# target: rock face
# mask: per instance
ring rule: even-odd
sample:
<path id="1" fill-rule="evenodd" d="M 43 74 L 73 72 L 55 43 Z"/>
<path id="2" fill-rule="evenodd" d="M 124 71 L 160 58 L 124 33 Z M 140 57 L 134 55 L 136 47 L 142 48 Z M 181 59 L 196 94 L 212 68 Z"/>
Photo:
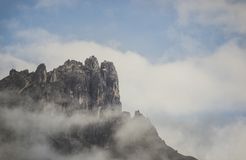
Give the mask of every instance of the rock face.
<path id="1" fill-rule="evenodd" d="M 36 71 L 30 73 L 26 70 L 18 72 L 12 69 L 7 77 L 0 81 L 0 90 L 4 90 L 8 89 L 17 91 L 19 94 L 31 96 L 33 99 L 38 101 L 43 100 L 50 102 L 54 102 L 62 106 L 66 109 L 68 105 L 71 111 L 71 108 L 85 110 L 97 110 L 98 108 L 105 109 L 109 108 L 113 110 L 121 110 L 121 106 L 119 90 L 118 76 L 115 68 L 113 62 L 104 61 L 99 65 L 97 58 L 92 56 L 87 58 L 84 65 L 80 62 L 73 60 L 68 60 L 62 65 L 47 73 L 45 64 L 41 64 L 37 67 Z"/>
<path id="2" fill-rule="evenodd" d="M 82 156 L 86 151 L 86 156 L 90 153 L 99 148 L 100 153 L 106 153 L 107 158 L 101 159 L 115 160 L 197 160 L 189 156 L 185 156 L 168 146 L 159 136 L 156 129 L 151 123 L 140 111 L 136 111 L 134 117 L 131 117 L 130 113 L 126 111 L 122 112 L 120 98 L 118 77 L 113 62 L 103 61 L 100 66 L 95 56 L 92 56 L 86 59 L 84 64 L 74 60 L 68 60 L 62 65 L 48 72 L 44 64 L 40 64 L 35 71 L 30 73 L 26 70 L 19 72 L 13 69 L 10 71 L 9 75 L 0 81 L 0 159 L 10 159 L 14 160 L 25 159 L 39 160 L 44 159 L 76 159 L 74 156 Z M 47 103 L 53 103 L 62 108 L 63 113 L 71 113 L 62 118 L 70 122 L 61 121 L 61 113 L 57 111 L 56 114 L 47 114 L 43 109 Z M 18 111 L 12 110 L 12 106 L 19 106 L 23 107 L 30 104 L 31 110 L 21 109 Z M 42 153 L 46 150 L 39 145 L 48 146 L 50 154 L 42 154 L 37 157 L 40 147 Z M 71 120 L 77 111 L 81 111 L 79 115 L 84 116 L 77 121 Z M 10 123 L 16 120 L 16 116 L 20 126 L 15 127 L 15 123 Z M 38 111 L 37 107 L 41 103 L 43 108 Z M 12 149 L 4 148 L 9 145 L 13 147 Z M 89 159 L 99 159 L 98 158 L 86 158 Z M 78 158 L 83 160 L 83 156 Z M 99 113 L 97 114 L 87 114 L 90 113 Z M 11 116 L 15 117 L 12 121 Z M 74 120 L 78 120 L 76 116 Z M 2 114 L 3 112 L 8 114 Z"/>

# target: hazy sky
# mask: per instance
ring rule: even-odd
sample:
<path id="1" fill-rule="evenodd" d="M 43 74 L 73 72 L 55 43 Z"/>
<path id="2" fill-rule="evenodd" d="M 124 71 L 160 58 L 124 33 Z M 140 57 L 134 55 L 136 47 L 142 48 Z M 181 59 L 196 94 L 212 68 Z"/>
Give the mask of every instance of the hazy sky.
<path id="1" fill-rule="evenodd" d="M 152 62 L 160 62 L 190 56 L 208 54 L 227 42 L 235 39 L 241 46 L 245 46 L 245 40 L 246 24 L 243 22 L 246 16 L 244 11 L 246 3 L 242 0 L 216 0 L 212 1 L 194 0 L 183 1 L 183 0 L 108 0 L 104 1 L 100 0 L 25 0 L 21 1 L 17 0 L 2 0 L 0 3 L 0 18 L 1 44 L 5 45 L 16 42 L 16 32 L 23 30 L 27 30 L 41 28 L 51 33 L 60 35 L 65 39 L 77 39 L 96 42 L 105 45 L 125 50 L 135 51 L 149 59 Z"/>
<path id="2" fill-rule="evenodd" d="M 132 112 L 138 108 L 156 124 L 162 137 L 173 146 L 184 153 L 194 155 L 203 159 L 231 159 L 244 160 L 246 156 L 243 150 L 238 150 L 234 148 L 246 148 L 246 138 L 245 134 L 246 128 L 246 71 L 246 1 L 240 0 L 103 0 L 0 0 L 0 78 L 6 76 L 11 68 L 19 70 L 27 68 L 34 70 L 38 63 L 45 62 L 49 70 L 61 64 L 68 58 L 83 61 L 92 54 L 96 55 L 100 61 L 107 59 L 115 63 L 120 79 L 120 89 L 123 108 Z"/>

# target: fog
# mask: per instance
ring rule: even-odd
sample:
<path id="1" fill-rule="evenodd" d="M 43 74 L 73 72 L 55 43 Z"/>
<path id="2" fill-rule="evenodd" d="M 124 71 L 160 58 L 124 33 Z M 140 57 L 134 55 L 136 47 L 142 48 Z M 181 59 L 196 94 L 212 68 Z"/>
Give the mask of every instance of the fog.
<path id="1" fill-rule="evenodd" d="M 86 115 L 79 112 L 69 116 L 63 112 L 57 110 L 55 104 L 45 104 L 44 109 L 35 111 L 27 109 L 23 106 L 13 107 L 11 109 L 1 106 L 0 113 L 0 131 L 0 159 L 23 160 L 57 159 L 62 160 L 78 160 L 82 158 L 86 160 L 108 160 L 113 159 L 111 153 L 105 149 L 93 146 L 90 150 L 84 150 L 71 154 L 62 154 L 53 148 L 49 141 L 51 136 L 62 132 L 68 132 L 74 126 L 78 126 L 82 128 L 92 123 L 97 123 L 100 121 L 105 121 L 115 116 L 114 114 L 108 114 L 104 119 L 100 119 L 96 116 Z M 218 114 L 213 120 L 200 120 L 203 118 L 194 117 L 189 119 L 184 117 L 182 118 L 175 118 L 166 116 L 165 121 L 153 122 L 155 123 L 160 135 L 165 141 L 170 146 L 184 154 L 194 156 L 202 160 L 215 160 L 219 159 L 228 160 L 235 159 L 240 160 L 244 160 L 246 141 L 246 120 L 244 116 L 231 118 L 225 123 Z M 144 121 L 136 119 L 130 123 L 126 123 L 118 130 L 114 136 L 117 142 L 117 146 L 122 153 L 127 152 L 127 148 L 130 144 L 134 144 L 143 138 L 147 141 L 152 142 L 145 133 L 150 129 L 150 125 Z M 127 157 L 129 160 L 144 159 L 148 160 L 152 156 L 148 153 L 155 154 L 158 149 L 154 147 L 146 152 L 143 150 L 138 150 Z"/>
<path id="2" fill-rule="evenodd" d="M 27 97 L 23 97 L 23 99 L 17 99 L 6 92 L 1 92 L 0 95 L 1 101 L 0 112 L 0 159 L 7 160 L 9 159 L 14 160 L 77 160 L 81 159 L 86 160 L 100 160 L 121 159 L 134 160 L 139 159 L 144 160 L 153 159 L 153 156 L 159 155 L 158 151 L 159 147 L 158 136 L 156 131 L 149 120 L 144 118 L 134 118 L 126 117 L 121 121 L 117 120 L 121 113 L 117 112 L 105 111 L 101 116 L 88 112 L 77 111 L 68 114 L 67 112 L 60 110 L 60 106 L 53 104 L 54 103 L 26 101 Z M 119 156 L 115 156 L 111 146 L 111 137 L 113 141 L 114 149 Z M 142 143 L 152 146 L 150 149 L 141 147 Z M 6 102 L 13 101 L 18 101 L 9 105 Z M 164 160 L 169 160 L 163 154 Z M 101 145 L 99 141 L 103 140 L 103 145 Z M 86 135 L 88 139 L 82 137 Z M 156 135 L 157 139 L 153 140 Z M 83 142 L 93 143 L 89 144 Z M 5 98 L 5 102 L 2 101 Z"/>
<path id="3" fill-rule="evenodd" d="M 11 133 L 1 134 L 1 138 L 2 142 L 0 146 L 0 151 L 1 159 L 64 159 L 76 159 L 80 157 L 78 155 L 70 157 L 60 155 L 52 149 L 48 141 L 48 137 L 55 134 L 60 132 L 64 132 L 69 130 L 71 126 L 76 125 L 80 125 L 81 127 L 96 120 L 91 117 L 86 117 L 83 115 L 76 114 L 72 116 L 68 116 L 63 113 L 53 110 L 49 109 L 41 111 L 32 111 L 24 110 L 19 107 L 18 109 L 1 109 L 1 122 L 4 127 L 4 130 Z M 95 149 L 91 151 L 97 154 L 83 154 L 83 157 L 88 157 L 84 159 L 92 159 L 98 156 L 103 157 L 104 153 Z M 9 138 L 10 135 L 10 142 L 4 143 L 5 139 Z M 50 105 L 46 107 L 52 107 Z"/>

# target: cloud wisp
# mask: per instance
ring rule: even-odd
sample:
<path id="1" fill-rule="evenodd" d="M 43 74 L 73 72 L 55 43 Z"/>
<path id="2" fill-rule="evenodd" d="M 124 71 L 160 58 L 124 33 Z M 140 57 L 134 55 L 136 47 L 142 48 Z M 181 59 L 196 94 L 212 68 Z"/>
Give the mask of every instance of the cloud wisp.
<path id="1" fill-rule="evenodd" d="M 190 0 L 186 1 L 178 0 L 176 4 L 176 7 L 179 14 L 179 21 L 184 24 L 189 24 L 187 23 L 193 22 L 201 24 L 207 26 L 207 25 L 218 26 L 222 28 L 226 32 L 233 32 L 245 34 L 246 32 L 246 23 L 242 20 L 246 18 L 246 15 L 244 11 L 246 6 L 246 4 L 244 1 L 222 0 L 207 1 L 199 0 Z"/>

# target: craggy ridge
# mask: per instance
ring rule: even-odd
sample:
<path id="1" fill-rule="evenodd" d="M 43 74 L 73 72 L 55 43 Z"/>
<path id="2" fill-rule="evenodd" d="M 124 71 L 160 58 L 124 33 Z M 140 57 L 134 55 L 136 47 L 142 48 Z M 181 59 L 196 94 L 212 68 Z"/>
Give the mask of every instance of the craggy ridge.
<path id="1" fill-rule="evenodd" d="M 118 78 L 116 70 L 113 63 L 106 61 L 102 62 L 100 66 L 96 57 L 92 56 L 86 59 L 84 65 L 80 62 L 73 60 L 68 60 L 62 65 L 47 73 L 45 64 L 40 64 L 37 68 L 35 72 L 29 73 L 27 69 L 19 72 L 13 69 L 10 72 L 8 76 L 0 81 L 0 90 L 14 90 L 20 94 L 27 95 L 31 96 L 34 100 L 44 100 L 50 102 L 54 102 L 66 108 L 68 106 L 72 106 L 76 107 L 76 109 L 93 110 L 110 108 L 114 110 L 121 110 L 121 106 L 119 90 Z"/>
<path id="2" fill-rule="evenodd" d="M 40 64 L 34 72 L 29 73 L 28 69 L 19 72 L 13 69 L 10 71 L 8 76 L 0 80 L 0 159 L 24 160 L 34 160 L 61 159 L 65 160 L 78 158 L 79 159 L 95 159 L 94 156 L 100 153 L 100 160 L 169 160 L 197 160 L 189 156 L 185 156 L 168 146 L 159 136 L 156 129 L 147 118 L 137 110 L 132 118 L 129 112 L 122 111 L 120 99 L 118 75 L 113 63 L 106 61 L 102 62 L 100 66 L 96 57 L 92 56 L 85 60 L 84 64 L 74 60 L 68 60 L 62 65 L 47 73 L 45 64 Z M 50 107 L 54 109 L 46 111 Z M 46 154 L 36 154 L 41 152 Z M 36 153 L 33 148 L 37 149 Z"/>

